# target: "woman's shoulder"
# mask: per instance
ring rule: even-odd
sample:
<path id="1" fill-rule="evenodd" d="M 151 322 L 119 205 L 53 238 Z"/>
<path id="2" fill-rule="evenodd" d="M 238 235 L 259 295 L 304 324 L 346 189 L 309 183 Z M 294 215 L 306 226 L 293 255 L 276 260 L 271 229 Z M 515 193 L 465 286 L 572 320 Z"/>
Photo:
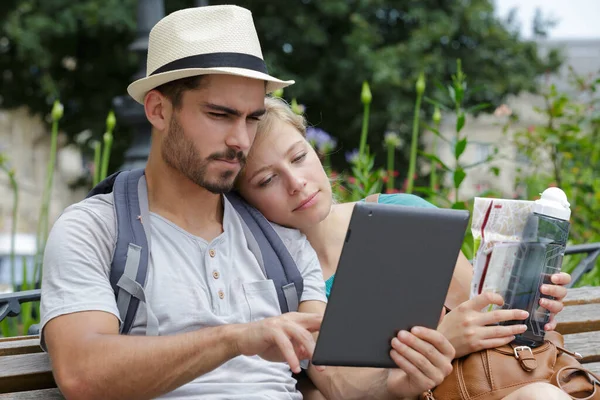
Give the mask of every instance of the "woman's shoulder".
<path id="1" fill-rule="evenodd" d="M 305 235 L 298 229 L 294 229 L 282 226 L 275 223 L 271 222 L 271 225 L 282 241 L 294 259 L 295 259 L 300 255 L 298 254 L 306 251 L 306 247 L 310 245 Z"/>
<path id="2" fill-rule="evenodd" d="M 398 193 L 392 194 L 380 194 L 378 199 L 378 203 L 383 204 L 389 204 L 405 206 L 420 207 L 436 207 L 436 206 L 422 198 L 418 196 L 412 194 Z"/>

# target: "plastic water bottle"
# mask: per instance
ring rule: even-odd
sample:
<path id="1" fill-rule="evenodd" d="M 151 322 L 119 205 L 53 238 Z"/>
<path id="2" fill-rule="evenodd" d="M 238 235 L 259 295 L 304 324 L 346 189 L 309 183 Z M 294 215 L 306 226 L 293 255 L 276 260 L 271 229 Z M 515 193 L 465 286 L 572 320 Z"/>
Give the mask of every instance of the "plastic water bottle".
<path id="1" fill-rule="evenodd" d="M 541 198 L 535 202 L 533 212 L 527 219 L 520 244 L 505 295 L 505 304 L 502 308 L 511 309 L 521 309 L 529 312 L 529 317 L 524 321 L 509 321 L 504 325 L 526 324 L 528 328 L 526 332 L 516 335 L 515 344 L 533 347 L 543 344 L 545 333 L 544 327 L 549 321 L 549 311 L 541 307 L 539 303 L 541 298 L 554 298 L 541 294 L 540 287 L 544 284 L 551 284 L 551 275 L 560 272 L 569 232 L 570 205 L 564 192 L 560 188 L 553 187 L 547 189 L 541 194 Z"/>

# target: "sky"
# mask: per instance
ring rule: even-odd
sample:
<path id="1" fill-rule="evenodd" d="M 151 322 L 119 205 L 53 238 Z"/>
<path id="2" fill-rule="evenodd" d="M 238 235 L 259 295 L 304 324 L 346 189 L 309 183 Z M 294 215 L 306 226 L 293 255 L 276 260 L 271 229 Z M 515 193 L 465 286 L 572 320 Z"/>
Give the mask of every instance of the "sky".
<path id="1" fill-rule="evenodd" d="M 549 38 L 555 39 L 574 38 L 600 38 L 600 0 L 495 0 L 497 12 L 501 16 L 506 16 L 510 9 L 515 7 L 518 9 L 517 18 L 521 24 L 521 34 L 526 38 L 530 38 L 532 30 L 531 27 L 536 8 L 540 8 L 543 14 L 559 21 L 557 25 L 550 31 Z"/>

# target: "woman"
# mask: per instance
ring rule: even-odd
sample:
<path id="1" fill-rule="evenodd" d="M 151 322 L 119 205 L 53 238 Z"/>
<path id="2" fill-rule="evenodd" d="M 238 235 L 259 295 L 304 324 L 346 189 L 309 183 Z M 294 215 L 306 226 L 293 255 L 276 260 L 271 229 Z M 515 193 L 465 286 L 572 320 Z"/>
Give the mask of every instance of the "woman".
<path id="1" fill-rule="evenodd" d="M 266 98 L 265 103 L 266 113 L 260 121 L 256 137 L 247 159 L 247 163 L 237 182 L 238 189 L 244 198 L 263 213 L 267 219 L 281 225 L 297 229 L 304 233 L 317 253 L 328 290 L 333 281 L 354 203 L 334 204 L 330 182 L 316 153 L 304 137 L 306 130 L 304 118 L 293 113 L 287 104 L 276 98 Z M 515 335 L 526 331 L 526 325 L 498 326 L 488 326 L 502 321 L 527 319 L 527 313 L 519 310 L 501 310 L 494 313 L 480 312 L 488 304 L 503 304 L 502 296 L 486 293 L 468 301 L 472 270 L 470 263 L 461 252 L 445 304 L 452 311 L 443 318 L 438 328 L 455 348 L 457 358 L 475 351 L 499 346 L 511 342 Z M 562 300 L 566 294 L 566 289 L 561 286 L 569 283 L 570 277 L 567 273 L 553 275 L 552 282 L 556 285 L 542 285 L 541 292 L 558 300 L 543 299 L 540 305 L 554 314 L 562 310 Z M 410 206 L 433 207 L 428 203 L 414 195 L 379 195 L 379 202 Z M 527 398 L 527 388 L 510 395 L 507 399 Z M 557 325 L 552 317 L 545 330 L 553 330 Z M 554 387 L 548 385 L 547 390 L 554 393 Z M 565 393 L 558 391 L 558 396 Z"/>

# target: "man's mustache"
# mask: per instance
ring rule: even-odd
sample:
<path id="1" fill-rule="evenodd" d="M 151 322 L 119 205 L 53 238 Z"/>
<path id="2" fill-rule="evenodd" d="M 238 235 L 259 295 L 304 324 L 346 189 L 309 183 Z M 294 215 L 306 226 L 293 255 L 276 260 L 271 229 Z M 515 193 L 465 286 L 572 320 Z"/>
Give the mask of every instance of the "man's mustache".
<path id="1" fill-rule="evenodd" d="M 231 161 L 237 160 L 242 166 L 246 164 L 246 158 L 245 154 L 241 151 L 236 151 L 230 148 L 224 152 L 214 153 L 209 156 L 208 159 L 213 160 L 219 160 L 217 159 Z"/>

